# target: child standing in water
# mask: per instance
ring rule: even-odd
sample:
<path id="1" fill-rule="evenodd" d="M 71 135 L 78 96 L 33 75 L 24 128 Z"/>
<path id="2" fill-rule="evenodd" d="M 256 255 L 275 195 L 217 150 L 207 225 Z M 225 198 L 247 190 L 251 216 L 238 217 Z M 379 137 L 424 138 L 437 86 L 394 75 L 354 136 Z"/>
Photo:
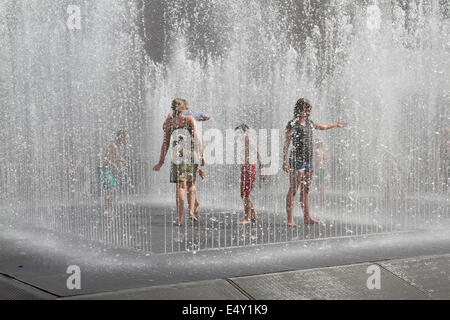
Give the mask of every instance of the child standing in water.
<path id="1" fill-rule="evenodd" d="M 285 142 L 283 152 L 283 170 L 290 175 L 290 185 L 286 200 L 286 208 L 288 220 L 288 226 L 297 227 L 293 217 L 293 209 L 295 196 L 299 186 L 301 187 L 300 196 L 300 203 L 304 213 L 304 224 L 318 224 L 318 221 L 310 216 L 309 203 L 309 192 L 314 170 L 313 161 L 313 129 L 324 130 L 328 130 L 334 128 L 342 128 L 348 125 L 344 122 L 338 122 L 326 125 L 313 122 L 309 118 L 312 108 L 312 106 L 309 100 L 303 98 L 298 100 L 294 109 L 294 119 L 287 123 L 285 135 Z M 292 141 L 292 149 L 288 156 L 288 152 Z"/>
<path id="2" fill-rule="evenodd" d="M 266 178 L 262 173 L 262 164 L 260 154 L 251 142 L 247 132 L 249 128 L 246 124 L 242 124 L 235 128 L 237 134 L 236 139 L 239 143 L 239 147 L 243 148 L 237 152 L 242 152 L 244 162 L 241 167 L 241 172 L 240 193 L 244 203 L 245 219 L 236 223 L 239 225 L 245 225 L 257 221 L 258 217 L 257 217 L 254 205 L 250 198 L 250 194 L 253 189 L 257 173 L 254 159 L 256 155 L 261 180 L 266 182 Z M 249 218 L 251 213 L 251 219 Z"/>
<path id="3" fill-rule="evenodd" d="M 186 110 L 182 114 L 187 117 L 189 116 L 193 117 L 195 121 L 199 122 L 203 122 L 211 120 L 211 116 L 199 111 L 195 111 L 186 106 Z M 200 205 L 197 194 L 197 189 L 195 186 L 194 190 L 195 204 L 194 209 L 194 213 L 197 217 L 199 213 L 199 207 Z M 171 113 L 169 113 L 165 121 L 163 126 L 163 130 L 165 130 L 165 127 L 168 126 L 174 117 L 174 115 L 172 111 Z M 205 171 L 198 167 L 197 171 L 202 180 L 204 180 L 206 176 L 206 175 Z M 196 186 L 196 181 L 194 181 L 194 182 Z"/>
<path id="4" fill-rule="evenodd" d="M 185 195 L 187 188 L 187 194 L 189 217 L 192 221 L 196 222 L 199 220 L 194 216 L 195 194 L 195 183 L 199 165 L 204 166 L 203 148 L 197 133 L 196 123 L 192 116 L 186 116 L 183 114 L 187 109 L 187 100 L 178 98 L 173 100 L 172 105 L 172 109 L 174 117 L 168 121 L 167 125 L 164 126 L 164 136 L 162 144 L 159 163 L 154 166 L 153 171 L 160 171 L 163 165 L 170 146 L 171 137 L 173 136 L 173 143 L 170 178 L 170 183 L 176 183 L 176 200 L 178 215 L 178 219 L 173 223 L 178 226 L 183 226 Z"/>
<path id="5" fill-rule="evenodd" d="M 112 209 L 112 201 L 115 196 L 116 192 L 116 179 L 115 174 L 120 173 L 119 163 L 126 164 L 126 160 L 120 159 L 120 149 L 121 145 L 126 145 L 128 142 L 130 137 L 128 131 L 124 130 L 120 130 L 116 135 L 115 141 L 111 144 L 108 147 L 101 166 L 97 167 L 97 171 L 102 188 L 106 191 L 105 203 L 103 209 L 103 215 L 107 217 L 113 217 L 118 216 L 113 214 Z"/>

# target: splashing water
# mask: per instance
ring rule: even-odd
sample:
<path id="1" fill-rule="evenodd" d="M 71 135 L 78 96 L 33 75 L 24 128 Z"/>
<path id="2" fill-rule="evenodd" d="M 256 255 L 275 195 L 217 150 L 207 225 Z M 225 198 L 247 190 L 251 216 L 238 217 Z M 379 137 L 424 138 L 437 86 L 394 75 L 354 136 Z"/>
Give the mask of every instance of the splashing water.
<path id="1" fill-rule="evenodd" d="M 1 105 L 0 202 L 4 219 L 16 217 L 31 224 L 140 250 L 163 252 L 217 248 L 396 231 L 423 226 L 448 226 L 449 210 L 448 182 L 450 127 L 448 108 L 450 100 L 450 9 L 445 1 L 370 1 L 366 4 L 344 1 L 237 0 L 227 1 L 77 1 L 81 14 L 79 28 L 69 28 L 70 10 L 66 1 L 23 1 L 3 1 L 0 5 L 0 75 Z M 318 227 L 302 226 L 292 231 L 286 227 L 285 198 L 289 185 L 288 176 L 281 171 L 284 128 L 292 117 L 294 104 L 299 97 L 307 97 L 313 104 L 311 119 L 320 123 L 348 121 L 348 128 L 313 133 L 323 141 L 326 158 L 325 175 L 325 196 L 321 199 L 315 179 L 311 190 L 311 211 L 322 222 Z M 162 125 L 174 97 L 187 98 L 190 108 L 212 114 L 212 120 L 199 124 L 207 158 L 207 179 L 197 183 L 201 208 L 199 225 L 187 223 L 183 228 L 172 227 L 175 217 L 175 186 L 169 183 L 168 164 L 157 174 L 150 168 L 158 162 L 163 133 Z M 240 166 L 234 162 L 230 131 L 242 122 L 270 137 L 265 155 L 272 169 L 267 183 L 257 184 L 252 194 L 260 220 L 251 226 L 236 226 L 243 217 L 243 206 L 239 190 Z M 117 192 L 114 202 L 115 218 L 103 217 L 101 210 L 107 192 L 99 183 L 96 170 L 118 129 L 127 129 L 131 136 L 130 145 L 121 148 L 121 157 L 127 160 L 116 177 Z M 301 208 L 296 201 L 295 217 L 301 222 Z M 258 143 L 267 137 L 258 135 Z"/>

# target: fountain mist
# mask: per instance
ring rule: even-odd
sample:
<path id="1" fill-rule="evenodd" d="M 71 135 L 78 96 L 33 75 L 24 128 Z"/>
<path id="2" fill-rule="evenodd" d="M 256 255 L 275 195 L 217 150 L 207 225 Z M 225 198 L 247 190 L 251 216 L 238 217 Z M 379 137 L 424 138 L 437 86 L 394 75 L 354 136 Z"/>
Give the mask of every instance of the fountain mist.
<path id="1" fill-rule="evenodd" d="M 358 235 L 409 229 L 420 225 L 441 226 L 448 220 L 449 117 L 450 9 L 445 1 L 332 1 L 257 0 L 207 1 L 41 1 L 5 1 L 0 5 L 2 45 L 0 49 L 1 133 L 0 199 L 5 217 L 16 216 L 37 225 L 127 247 L 163 252 L 235 246 L 317 238 Z M 279 171 L 254 191 L 255 203 L 262 218 L 257 227 L 237 228 L 234 223 L 243 216 L 239 194 L 239 166 L 217 162 L 206 166 L 208 179 L 197 184 L 202 208 L 200 225 L 177 229 L 170 225 L 175 216 L 174 186 L 168 183 L 168 165 L 159 174 L 149 170 L 158 161 L 163 122 L 175 97 L 186 97 L 191 108 L 211 114 L 214 118 L 201 126 L 205 145 L 222 144 L 226 154 L 226 130 L 245 122 L 255 129 L 278 130 L 271 140 L 280 142 L 269 147 L 268 153 L 281 155 L 285 124 L 291 119 L 294 103 L 300 97 L 308 97 L 314 106 L 311 118 L 321 124 L 343 120 L 351 123 L 347 129 L 314 133 L 324 141 L 327 158 L 326 197 L 320 202 L 316 189 L 312 190 L 312 213 L 324 222 L 320 227 L 286 230 L 284 207 L 289 178 L 281 170 L 281 158 L 277 164 Z M 115 132 L 120 128 L 128 128 L 132 137 L 131 145 L 123 150 L 127 163 L 119 177 L 115 209 L 121 217 L 113 220 L 101 217 L 102 190 L 94 172 Z M 67 25 L 69 5 L 79 5 L 82 15 L 81 30 L 70 30 Z M 81 158 L 84 164 L 71 175 L 67 173 Z M 222 133 L 223 141 L 212 140 L 213 132 Z M 298 205 L 294 215 L 302 215 Z"/>

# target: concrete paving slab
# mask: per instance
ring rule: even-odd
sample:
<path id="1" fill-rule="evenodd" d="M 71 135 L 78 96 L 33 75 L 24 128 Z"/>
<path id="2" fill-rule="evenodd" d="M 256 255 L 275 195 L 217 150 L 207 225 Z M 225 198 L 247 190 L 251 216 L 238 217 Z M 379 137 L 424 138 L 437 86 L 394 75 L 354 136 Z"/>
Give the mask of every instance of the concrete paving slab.
<path id="1" fill-rule="evenodd" d="M 446 300 L 450 300 L 450 254 L 441 256 L 421 257 L 390 261 L 381 263 L 382 266 L 391 272 L 409 283 L 420 290 L 433 299 Z"/>
<path id="2" fill-rule="evenodd" d="M 65 299 L 76 300 L 245 300 L 248 298 L 241 293 L 238 289 L 225 280 L 213 280 L 211 281 L 205 281 L 173 285 L 136 289 L 138 290 L 128 290 L 116 292 L 71 297 Z"/>
<path id="3" fill-rule="evenodd" d="M 314 300 L 319 299 L 324 300 L 392 300 L 396 299 L 401 300 L 406 299 L 411 300 L 424 299 L 428 298 L 425 294 L 382 268 L 380 268 L 380 273 L 381 285 L 380 289 L 368 289 L 367 285 L 367 281 L 370 275 L 366 270 L 373 264 L 365 263 L 364 264 L 309 270 L 295 271 L 230 279 L 252 297 L 258 300 L 274 299 L 277 300 Z"/>
<path id="4" fill-rule="evenodd" d="M 37 289 L 20 282 L 14 279 L 4 276 L 0 275 L 0 300 L 51 300 L 57 297 Z"/>

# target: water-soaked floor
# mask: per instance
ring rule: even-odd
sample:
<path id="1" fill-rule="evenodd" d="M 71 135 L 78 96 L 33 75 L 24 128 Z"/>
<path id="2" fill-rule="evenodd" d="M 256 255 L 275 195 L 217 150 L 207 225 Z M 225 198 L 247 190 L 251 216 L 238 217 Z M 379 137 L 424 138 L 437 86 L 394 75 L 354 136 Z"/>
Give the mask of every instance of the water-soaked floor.
<path id="1" fill-rule="evenodd" d="M 171 254 L 156 254 L 140 251 L 119 248 L 96 241 L 87 241 L 73 235 L 52 232 L 32 225 L 22 226 L 15 224 L 3 223 L 0 219 L 0 273 L 60 296 L 68 296 L 148 287 L 186 282 L 228 278 L 295 270 L 299 270 L 377 261 L 412 256 L 449 253 L 450 245 L 448 230 L 395 233 L 390 234 L 339 238 L 334 239 L 295 241 L 279 244 L 238 247 L 222 249 L 178 252 Z M 69 290 L 66 285 L 69 274 L 67 274 L 68 266 L 79 266 L 81 271 L 82 285 L 81 290 Z"/>
<path id="2" fill-rule="evenodd" d="M 347 237 L 390 232 L 394 231 L 405 230 L 404 226 L 385 216 L 378 217 L 374 215 L 369 218 L 360 216 L 356 213 L 349 215 L 339 215 L 331 209 L 318 211 L 316 216 L 321 222 L 317 225 L 304 225 L 302 216 L 296 216 L 297 227 L 293 228 L 287 226 L 285 214 L 262 211 L 258 212 L 258 220 L 248 225 L 238 225 L 237 222 L 243 220 L 244 215 L 243 211 L 204 208 L 200 211 L 197 223 L 186 218 L 182 227 L 178 227 L 173 224 L 177 217 L 174 207 L 124 204 L 115 206 L 116 217 L 103 217 L 100 206 L 86 205 L 68 206 L 57 208 L 51 215 L 48 208 L 39 208 L 32 213 L 33 219 L 29 220 L 34 224 L 39 224 L 59 232 L 71 234 L 90 240 L 99 241 L 112 244 L 116 246 L 154 253 L 166 253 L 236 247 L 254 246 L 295 241 Z"/>
<path id="3" fill-rule="evenodd" d="M 244 218 L 243 212 L 229 211 L 208 211 L 200 215 L 198 223 L 187 219 L 183 227 L 173 227 L 172 222 L 177 218 L 172 210 L 165 208 L 153 209 L 151 225 L 152 243 L 152 252 L 157 253 L 161 252 L 192 251 L 198 250 L 231 247 L 251 246 L 292 241 L 318 239 L 386 232 L 393 229 L 390 225 L 379 225 L 359 223 L 351 223 L 327 218 L 321 219 L 319 225 L 304 225 L 302 217 L 296 217 L 297 227 L 293 228 L 288 226 L 284 215 L 265 212 L 259 213 L 257 221 L 247 225 L 240 225 L 236 224 Z"/>

